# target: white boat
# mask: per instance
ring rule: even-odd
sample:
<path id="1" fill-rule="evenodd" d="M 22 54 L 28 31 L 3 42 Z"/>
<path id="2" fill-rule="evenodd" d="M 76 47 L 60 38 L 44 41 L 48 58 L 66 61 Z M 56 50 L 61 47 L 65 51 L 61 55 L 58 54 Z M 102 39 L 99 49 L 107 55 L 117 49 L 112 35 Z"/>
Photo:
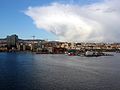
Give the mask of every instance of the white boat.
<path id="1" fill-rule="evenodd" d="M 87 56 L 91 56 L 95 54 L 94 53 L 93 51 L 86 51 L 85 55 Z"/>
<path id="2" fill-rule="evenodd" d="M 92 51 L 86 51 L 85 56 L 90 57 L 96 57 L 104 55 L 103 54 L 98 52 Z"/>

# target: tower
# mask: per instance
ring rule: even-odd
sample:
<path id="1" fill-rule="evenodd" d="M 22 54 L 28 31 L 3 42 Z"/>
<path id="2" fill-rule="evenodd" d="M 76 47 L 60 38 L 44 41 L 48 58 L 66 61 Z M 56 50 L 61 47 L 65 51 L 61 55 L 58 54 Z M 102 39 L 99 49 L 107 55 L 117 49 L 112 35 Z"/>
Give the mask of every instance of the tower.
<path id="1" fill-rule="evenodd" d="M 12 36 L 7 36 L 7 45 L 8 49 L 17 48 L 18 38 L 18 36 L 16 35 L 10 35 Z"/>

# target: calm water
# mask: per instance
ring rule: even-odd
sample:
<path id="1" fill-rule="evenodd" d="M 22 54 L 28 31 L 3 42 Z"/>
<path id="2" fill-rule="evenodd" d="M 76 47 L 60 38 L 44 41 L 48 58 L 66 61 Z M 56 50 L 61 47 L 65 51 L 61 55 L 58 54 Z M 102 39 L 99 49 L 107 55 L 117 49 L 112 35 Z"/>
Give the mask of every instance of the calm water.
<path id="1" fill-rule="evenodd" d="M 101 57 L 86 57 L 72 56 L 74 57 L 63 55 L 39 55 L 28 53 L 0 53 L 0 90 L 120 90 L 120 54 L 115 54 L 115 56 Z"/>

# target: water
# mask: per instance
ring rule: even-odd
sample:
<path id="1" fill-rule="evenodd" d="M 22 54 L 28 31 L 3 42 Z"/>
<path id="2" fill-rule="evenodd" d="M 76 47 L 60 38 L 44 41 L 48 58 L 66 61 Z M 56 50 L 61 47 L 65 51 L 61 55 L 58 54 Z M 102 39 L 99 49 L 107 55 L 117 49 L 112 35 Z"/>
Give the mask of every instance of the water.
<path id="1" fill-rule="evenodd" d="M 115 54 L 115 56 L 99 57 L 88 57 L 72 56 L 74 57 L 63 55 L 43 55 L 28 53 L 0 53 L 0 90 L 120 90 L 120 54 Z"/>

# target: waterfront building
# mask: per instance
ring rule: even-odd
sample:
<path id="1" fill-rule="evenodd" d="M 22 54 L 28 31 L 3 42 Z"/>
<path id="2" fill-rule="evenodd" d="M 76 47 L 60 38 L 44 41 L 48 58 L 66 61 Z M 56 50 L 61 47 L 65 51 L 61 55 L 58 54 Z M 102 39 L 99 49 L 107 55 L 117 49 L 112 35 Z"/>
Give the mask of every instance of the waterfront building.
<path id="1" fill-rule="evenodd" d="M 27 40 L 19 39 L 17 35 L 10 35 L 12 36 L 7 36 L 7 38 L 1 39 L 0 40 L 0 51 L 8 50 L 11 51 L 11 50 L 16 51 L 16 50 L 21 51 L 32 51 L 37 52 L 52 53 L 63 53 L 67 50 L 76 49 L 74 50 L 83 51 L 90 50 L 97 51 L 95 50 L 100 51 L 120 51 L 120 43 L 86 43 L 80 42 L 82 43 L 77 43 L 71 42 L 73 43 L 67 42 L 52 41 L 48 41 L 39 39 L 29 39 Z"/>
<path id="2" fill-rule="evenodd" d="M 16 35 L 10 35 L 12 36 L 7 36 L 7 45 L 8 49 L 17 48 L 18 38 L 18 36 Z"/>
<path id="3" fill-rule="evenodd" d="M 6 39 L 0 39 L 0 47 L 6 47 L 7 45 Z"/>
<path id="4" fill-rule="evenodd" d="M 0 51 L 7 51 L 7 43 L 5 39 L 0 39 Z"/>
<path id="5" fill-rule="evenodd" d="M 21 42 L 17 44 L 17 50 L 19 51 L 23 51 L 27 50 L 26 47 L 25 43 Z"/>

